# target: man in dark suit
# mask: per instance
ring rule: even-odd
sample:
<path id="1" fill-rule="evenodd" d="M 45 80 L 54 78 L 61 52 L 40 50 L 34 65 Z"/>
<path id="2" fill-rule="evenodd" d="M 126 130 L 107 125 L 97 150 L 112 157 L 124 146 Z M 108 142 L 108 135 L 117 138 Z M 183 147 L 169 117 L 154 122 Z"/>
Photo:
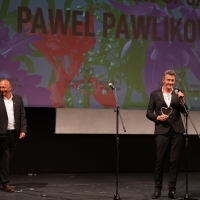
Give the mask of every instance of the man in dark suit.
<path id="1" fill-rule="evenodd" d="M 13 155 L 16 148 L 17 142 L 19 139 L 23 139 L 26 135 L 27 131 L 27 126 L 26 115 L 22 99 L 21 97 L 13 94 L 11 92 L 12 87 L 10 82 L 8 79 L 4 79 L 0 81 L 0 179 L 1 189 L 6 192 L 14 192 L 14 189 L 10 186 L 9 182 L 9 167 L 10 161 Z"/>
<path id="2" fill-rule="evenodd" d="M 151 93 L 146 115 L 147 118 L 155 123 L 155 130 L 156 154 L 155 173 L 154 177 L 155 185 L 155 190 L 152 196 L 152 199 L 158 199 L 161 195 L 162 185 L 163 181 L 164 165 L 167 153 L 170 152 L 170 160 L 169 179 L 168 184 L 169 190 L 168 197 L 172 199 L 178 199 L 178 196 L 176 192 L 176 185 L 178 173 L 178 164 L 181 151 L 182 140 L 183 134 L 185 131 L 181 116 L 181 113 L 186 113 L 187 107 L 184 100 L 184 95 L 181 91 L 177 91 L 174 89 L 176 74 L 173 70 L 165 70 L 162 80 L 163 84 L 161 88 L 156 90 Z"/>

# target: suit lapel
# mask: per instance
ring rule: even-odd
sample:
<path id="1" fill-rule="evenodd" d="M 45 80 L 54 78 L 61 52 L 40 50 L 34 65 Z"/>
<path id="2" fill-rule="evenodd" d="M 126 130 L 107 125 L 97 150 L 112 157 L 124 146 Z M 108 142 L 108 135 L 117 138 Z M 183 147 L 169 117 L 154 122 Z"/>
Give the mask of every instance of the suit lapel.
<path id="1" fill-rule="evenodd" d="M 173 90 L 172 92 L 172 97 L 170 105 L 171 106 L 177 95 Z"/>
<path id="2" fill-rule="evenodd" d="M 15 117 L 16 109 L 16 98 L 14 94 L 12 99 L 13 101 L 13 105 L 14 115 Z"/>
<path id="3" fill-rule="evenodd" d="M 2 95 L 0 95 L 0 107 L 2 108 L 6 115 L 7 115 L 6 108 L 4 101 L 4 97 L 3 99 Z"/>
<path id="4" fill-rule="evenodd" d="M 158 95 L 162 103 L 163 103 L 167 106 L 165 107 L 168 107 L 164 99 L 163 95 L 162 88 L 157 91 L 157 95 Z"/>

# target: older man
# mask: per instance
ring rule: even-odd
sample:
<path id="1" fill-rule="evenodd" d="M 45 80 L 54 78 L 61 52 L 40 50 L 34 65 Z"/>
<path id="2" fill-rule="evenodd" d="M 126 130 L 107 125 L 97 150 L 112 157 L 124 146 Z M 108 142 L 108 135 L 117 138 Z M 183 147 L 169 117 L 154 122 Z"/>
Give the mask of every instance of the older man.
<path id="1" fill-rule="evenodd" d="M 16 148 L 17 142 L 19 139 L 23 139 L 26 135 L 27 131 L 27 126 L 26 115 L 22 99 L 20 96 L 15 95 L 11 93 L 12 87 L 10 81 L 7 79 L 2 79 L 0 82 L 0 183 L 3 191 L 8 192 L 14 192 L 14 189 L 10 186 L 9 175 L 9 169 L 10 161 L 14 153 Z"/>

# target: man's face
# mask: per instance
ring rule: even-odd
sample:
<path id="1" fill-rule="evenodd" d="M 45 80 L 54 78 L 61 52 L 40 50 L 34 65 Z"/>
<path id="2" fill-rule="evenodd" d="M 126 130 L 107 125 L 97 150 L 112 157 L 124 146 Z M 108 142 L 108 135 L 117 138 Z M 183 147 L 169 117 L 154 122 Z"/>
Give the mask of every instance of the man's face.
<path id="1" fill-rule="evenodd" d="M 170 90 L 174 87 L 175 81 L 175 76 L 167 74 L 166 74 L 164 78 L 163 79 L 163 86 L 166 90 Z"/>
<path id="2" fill-rule="evenodd" d="M 8 97 L 10 97 L 12 87 L 11 86 L 9 82 L 10 81 L 5 80 L 1 80 L 3 81 L 0 81 L 0 92 L 3 96 Z"/>

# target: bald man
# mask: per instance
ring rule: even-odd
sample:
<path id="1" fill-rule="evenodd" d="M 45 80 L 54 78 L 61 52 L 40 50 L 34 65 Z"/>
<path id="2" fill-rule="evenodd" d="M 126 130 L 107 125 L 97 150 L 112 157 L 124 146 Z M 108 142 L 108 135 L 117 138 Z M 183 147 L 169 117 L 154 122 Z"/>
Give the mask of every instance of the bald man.
<path id="1" fill-rule="evenodd" d="M 27 126 L 26 115 L 22 99 L 20 96 L 12 94 L 11 89 L 12 91 L 12 87 L 10 81 L 7 79 L 2 79 L 0 82 L 0 179 L 1 189 L 6 192 L 14 192 L 14 189 L 10 186 L 9 173 L 10 160 L 12 158 L 16 148 L 17 142 L 19 139 L 23 139 L 26 136 L 27 132 Z"/>

